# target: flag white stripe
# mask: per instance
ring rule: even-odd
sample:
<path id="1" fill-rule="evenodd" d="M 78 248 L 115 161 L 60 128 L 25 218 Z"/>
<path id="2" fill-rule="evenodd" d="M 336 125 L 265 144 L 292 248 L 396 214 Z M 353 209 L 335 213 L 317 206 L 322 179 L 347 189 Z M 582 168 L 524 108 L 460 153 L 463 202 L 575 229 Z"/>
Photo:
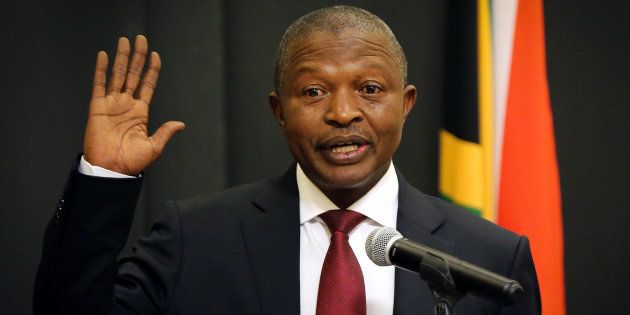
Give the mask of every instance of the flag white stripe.
<path id="1" fill-rule="evenodd" d="M 493 0 L 491 4 L 492 23 L 493 53 L 494 58 L 493 62 L 494 92 L 494 119 L 493 123 L 494 131 L 493 165 L 494 169 L 494 202 L 497 206 L 501 163 L 504 125 L 511 65 L 513 44 L 518 4 L 518 0 Z M 498 217 L 498 210 L 496 206 L 497 212 Z"/>

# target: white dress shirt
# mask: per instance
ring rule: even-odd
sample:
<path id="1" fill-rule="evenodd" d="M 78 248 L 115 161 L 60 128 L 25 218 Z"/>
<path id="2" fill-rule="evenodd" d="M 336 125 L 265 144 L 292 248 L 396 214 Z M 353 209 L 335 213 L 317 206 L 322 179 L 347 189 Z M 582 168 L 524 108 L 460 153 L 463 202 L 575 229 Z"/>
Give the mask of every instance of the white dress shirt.
<path id="1" fill-rule="evenodd" d="M 365 283 L 367 314 L 372 315 L 393 314 L 395 270 L 393 266 L 383 267 L 375 265 L 367 256 L 365 249 L 365 241 L 370 232 L 379 227 L 385 226 L 396 227 L 396 222 L 398 206 L 398 181 L 394 167 L 391 163 L 388 171 L 371 190 L 348 208 L 364 215 L 368 218 L 358 225 L 354 230 L 349 233 L 349 243 L 357 258 L 362 270 Z M 300 200 L 300 303 L 302 315 L 310 315 L 316 313 L 317 296 L 321 271 L 324 259 L 330 243 L 331 233 L 319 215 L 329 210 L 338 209 L 307 177 L 299 165 L 295 168 Z"/>
<path id="2" fill-rule="evenodd" d="M 365 241 L 370 232 L 379 227 L 385 226 L 396 227 L 396 222 L 398 206 L 398 180 L 392 163 L 386 173 L 371 190 L 348 208 L 364 215 L 368 218 L 359 224 L 354 230 L 349 233 L 349 242 L 359 262 L 363 273 L 365 283 L 367 315 L 393 314 L 395 270 L 393 266 L 385 267 L 378 266 L 371 262 L 365 251 Z M 296 176 L 299 193 L 300 215 L 300 306 L 302 315 L 310 315 L 316 313 L 317 296 L 321 271 L 323 263 L 330 241 L 331 234 L 326 225 L 319 217 L 321 213 L 338 208 L 307 178 L 298 163 L 296 170 Z M 82 157 L 77 171 L 83 174 L 93 176 L 119 178 L 133 178 L 133 177 L 108 170 L 91 164 Z"/>

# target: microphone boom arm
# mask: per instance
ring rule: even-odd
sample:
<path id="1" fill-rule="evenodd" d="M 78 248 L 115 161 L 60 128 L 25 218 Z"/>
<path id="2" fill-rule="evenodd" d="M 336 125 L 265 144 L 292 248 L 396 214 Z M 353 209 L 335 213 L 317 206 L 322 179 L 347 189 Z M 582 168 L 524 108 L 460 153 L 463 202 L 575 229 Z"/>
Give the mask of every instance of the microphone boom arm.
<path id="1" fill-rule="evenodd" d="M 430 251 L 427 251 L 417 269 L 419 275 L 428 285 L 431 291 L 433 300 L 435 305 L 434 310 L 436 315 L 455 315 L 454 309 L 455 305 L 461 298 L 465 296 L 465 293 L 458 289 L 451 272 L 449 261 L 441 256 Z M 391 250 L 393 255 L 399 246 L 404 246 L 408 243 L 403 243 L 394 245 Z M 412 271 L 415 269 L 409 268 L 399 265 L 405 269 Z M 409 263 L 412 263 L 413 259 L 409 259 Z M 400 260 L 405 261 L 403 256 Z M 402 253 L 407 252 L 403 250 Z"/>
<path id="2" fill-rule="evenodd" d="M 383 227 L 376 229 L 369 234 L 366 240 L 365 245 L 367 255 L 376 265 L 383 266 L 393 265 L 419 274 L 422 279 L 429 285 L 436 305 L 436 314 L 454 314 L 453 309 L 458 300 L 468 293 L 505 305 L 511 305 L 517 302 L 525 292 L 518 282 L 448 254 L 419 243 L 403 238 L 399 232 L 392 228 Z"/>
<path id="3" fill-rule="evenodd" d="M 518 282 L 472 264 L 453 256 L 415 242 L 402 238 L 403 242 L 392 241 L 389 250 L 389 259 L 395 258 L 397 266 L 411 271 L 420 273 L 421 278 L 442 291 L 452 294 L 459 292 L 463 294 L 471 292 L 480 297 L 505 305 L 515 304 L 523 294 L 523 290 Z M 422 257 L 419 262 L 418 257 Z M 438 275 L 439 271 L 443 275 Z"/>

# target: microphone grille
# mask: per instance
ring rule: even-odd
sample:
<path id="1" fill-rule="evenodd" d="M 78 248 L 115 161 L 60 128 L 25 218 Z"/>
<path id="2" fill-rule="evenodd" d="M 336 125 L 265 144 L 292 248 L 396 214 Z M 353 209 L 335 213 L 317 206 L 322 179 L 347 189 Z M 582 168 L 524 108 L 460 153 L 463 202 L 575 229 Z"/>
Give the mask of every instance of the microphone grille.
<path id="1" fill-rule="evenodd" d="M 388 252 L 389 248 L 395 240 L 402 238 L 402 236 L 396 229 L 388 227 L 383 227 L 373 230 L 366 239 L 365 247 L 367 255 L 377 266 L 389 266 L 393 264 L 389 261 Z"/>

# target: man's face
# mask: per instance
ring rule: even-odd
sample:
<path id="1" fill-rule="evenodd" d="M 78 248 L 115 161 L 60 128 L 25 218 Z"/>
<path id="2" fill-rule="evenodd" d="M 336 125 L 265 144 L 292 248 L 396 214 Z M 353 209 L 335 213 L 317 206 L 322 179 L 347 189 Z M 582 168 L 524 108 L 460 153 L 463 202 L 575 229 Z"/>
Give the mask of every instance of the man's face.
<path id="1" fill-rule="evenodd" d="M 317 33 L 289 47 L 290 61 L 282 83 L 280 95 L 271 92 L 270 101 L 273 112 L 281 127 L 291 152 L 306 174 L 324 193 L 341 190 L 362 190 L 364 194 L 383 176 L 400 141 L 404 122 L 415 102 L 416 90 L 411 84 L 405 88 L 400 70 L 383 36 L 363 33 L 348 28 L 338 35 L 326 32 Z"/>

